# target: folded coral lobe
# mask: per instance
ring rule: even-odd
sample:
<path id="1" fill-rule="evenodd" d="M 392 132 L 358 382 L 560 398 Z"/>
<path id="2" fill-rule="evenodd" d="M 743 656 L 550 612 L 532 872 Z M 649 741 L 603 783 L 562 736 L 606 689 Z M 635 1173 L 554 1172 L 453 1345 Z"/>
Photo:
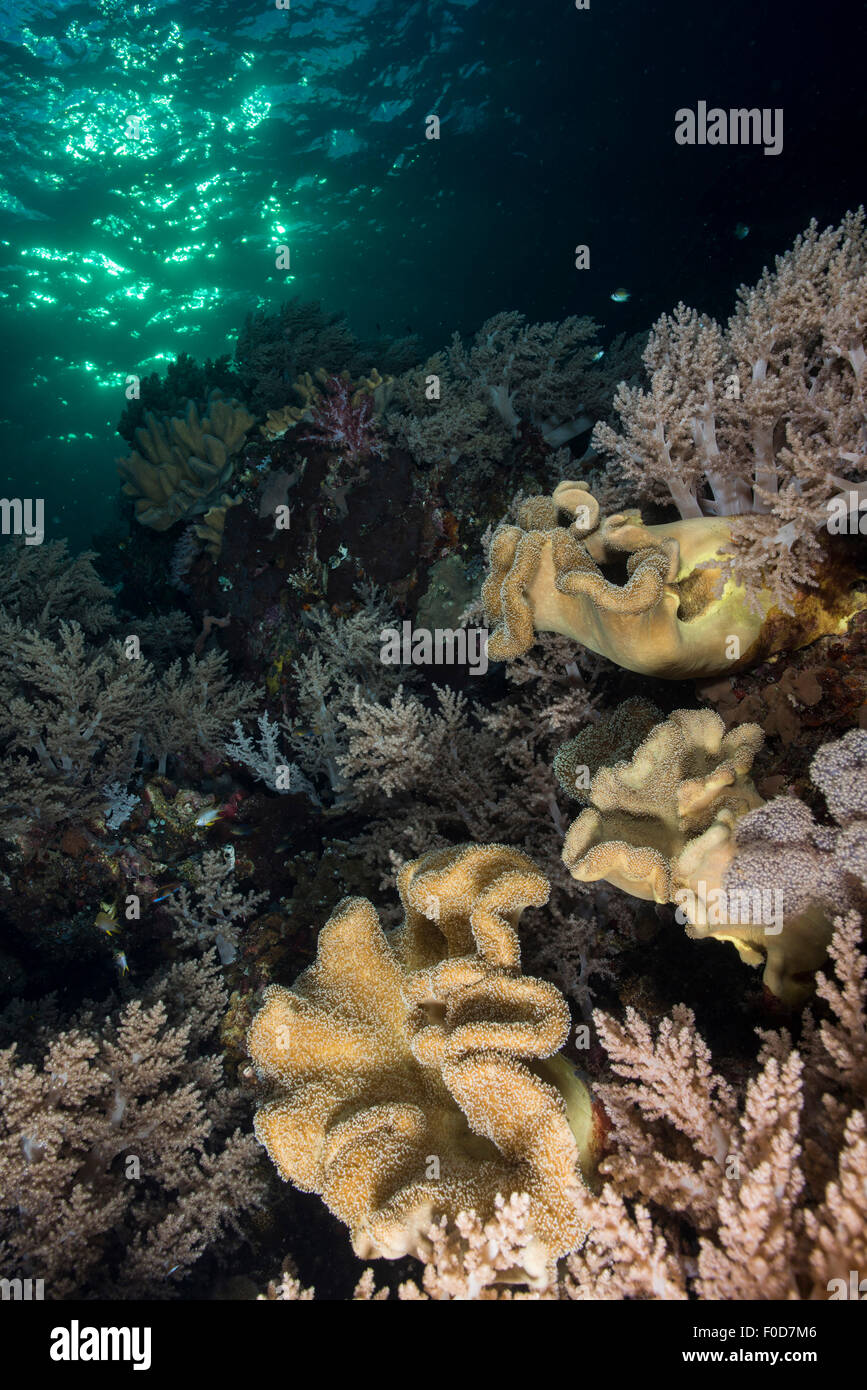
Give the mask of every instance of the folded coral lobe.
<path id="1" fill-rule="evenodd" d="M 405 866 L 398 879 L 406 919 L 397 931 L 386 934 L 369 902 L 354 898 L 343 902 L 320 934 L 317 959 L 290 990 L 271 986 L 248 1034 L 248 1048 L 271 1095 L 256 1115 L 256 1132 L 284 1177 L 319 1195 L 350 1228 L 356 1253 L 392 1258 L 425 1252 L 431 1219 L 473 1208 L 484 1217 L 494 1214 L 496 1194 L 528 1193 L 534 1234 L 521 1277 L 537 1278 L 581 1238 L 575 1194 L 595 1159 L 595 1128 L 589 1093 L 559 1053 L 569 1030 L 569 1009 L 555 985 L 521 975 L 516 925 L 525 906 L 546 902 L 549 884 L 528 858 L 504 846 L 470 846 L 431 853 Z"/>
<path id="2" fill-rule="evenodd" d="M 838 631 L 860 602 L 822 569 L 815 591 L 796 593 L 791 613 L 781 612 L 770 592 L 757 587 L 750 594 L 729 574 L 727 562 L 743 523 L 741 518 L 706 516 L 646 526 L 637 511 L 604 516 L 583 482 L 563 481 L 550 498 L 530 498 L 520 506 L 519 526 L 501 526 L 494 534 L 482 597 L 491 632 L 487 650 L 492 660 L 510 660 L 529 649 L 537 631 L 553 631 L 573 639 L 625 669 L 673 680 L 736 671 L 782 649 L 799 647 L 828 632 Z"/>

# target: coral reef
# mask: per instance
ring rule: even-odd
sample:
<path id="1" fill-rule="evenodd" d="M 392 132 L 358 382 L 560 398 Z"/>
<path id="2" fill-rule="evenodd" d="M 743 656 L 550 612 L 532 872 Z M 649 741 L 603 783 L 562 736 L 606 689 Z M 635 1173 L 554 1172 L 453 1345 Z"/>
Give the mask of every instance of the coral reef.
<path id="1" fill-rule="evenodd" d="M 860 917 L 867 911 L 867 612 L 863 571 L 865 223 L 860 212 L 822 233 L 813 225 L 739 301 L 726 327 L 679 305 L 649 335 L 600 345 L 589 318 L 542 324 L 506 311 L 429 357 L 409 340 L 361 344 L 342 317 L 297 300 L 250 315 L 231 364 L 181 356 L 126 409 L 123 522 L 74 559 L 60 542 L 0 549 L 0 1046 L 0 1249 L 5 1275 L 45 1278 L 47 1297 L 248 1297 L 382 1301 L 827 1298 L 865 1261 L 865 965 Z M 695 677 L 700 710 L 672 685 Z M 792 1033 L 764 1031 L 781 1014 Z"/>
<path id="2" fill-rule="evenodd" d="M 355 898 L 342 903 L 320 935 L 317 961 L 289 990 L 272 986 L 249 1032 L 248 1045 L 259 1074 L 278 1093 L 257 1112 L 256 1131 L 285 1178 L 320 1192 L 329 1207 L 350 1226 L 356 1253 L 395 1257 L 425 1248 L 425 1230 L 434 1215 L 452 1215 L 467 1205 L 492 1213 L 498 1191 L 527 1190 L 531 1201 L 533 1238 L 521 1252 L 521 1277 L 542 1277 L 556 1258 L 575 1246 L 582 1231 L 572 1219 L 573 1191 L 593 1161 L 594 1125 L 589 1096 L 565 1060 L 555 1057 L 568 1031 L 568 1009 L 555 987 L 521 975 L 516 925 L 524 907 L 547 899 L 548 884 L 526 857 L 502 846 L 467 846 L 460 850 L 436 851 L 404 867 L 397 882 L 406 917 L 400 931 L 387 938 L 369 902 Z"/>

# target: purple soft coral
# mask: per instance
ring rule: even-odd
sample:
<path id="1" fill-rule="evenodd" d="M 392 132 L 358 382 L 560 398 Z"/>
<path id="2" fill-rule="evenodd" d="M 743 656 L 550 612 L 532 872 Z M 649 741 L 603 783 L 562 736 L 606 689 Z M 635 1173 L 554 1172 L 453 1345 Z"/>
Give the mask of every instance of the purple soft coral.
<path id="1" fill-rule="evenodd" d="M 322 444 L 348 461 L 355 463 L 372 455 L 382 456 L 382 446 L 376 436 L 376 428 L 373 416 L 373 397 L 368 394 L 354 396 L 351 383 L 343 377 L 331 376 L 324 384 L 325 393 L 312 411 L 311 419 L 312 431 L 299 437 L 299 443 Z"/>

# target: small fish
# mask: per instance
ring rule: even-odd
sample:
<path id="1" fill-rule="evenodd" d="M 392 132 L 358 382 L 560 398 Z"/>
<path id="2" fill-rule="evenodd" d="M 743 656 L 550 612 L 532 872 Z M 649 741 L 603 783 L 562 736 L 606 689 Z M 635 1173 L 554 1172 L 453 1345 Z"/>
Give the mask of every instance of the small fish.
<path id="1" fill-rule="evenodd" d="M 255 832 L 256 827 L 248 824 L 238 824 L 231 829 L 230 834 L 234 837 L 247 837 L 252 836 Z"/>
<path id="2" fill-rule="evenodd" d="M 749 226 L 739 221 L 734 230 L 735 237 L 741 240 L 745 239 L 748 235 L 750 230 Z"/>
<path id="3" fill-rule="evenodd" d="M 194 823 L 196 827 L 210 827 L 220 818 L 221 810 L 219 807 L 210 807 L 201 811 L 196 818 Z"/>
<path id="4" fill-rule="evenodd" d="M 158 896 L 154 897 L 153 904 L 157 904 L 177 892 L 181 888 L 181 883 L 165 886 Z"/>
<path id="5" fill-rule="evenodd" d="M 115 933 L 118 929 L 116 903 L 101 903 L 99 911 L 94 921 L 94 926 L 109 936 Z"/>
<path id="6" fill-rule="evenodd" d="M 613 302 L 620 303 L 626 302 L 630 299 L 631 295 L 629 291 L 623 288 L 618 288 L 610 294 L 610 298 Z"/>
<path id="7" fill-rule="evenodd" d="M 600 360 L 603 358 L 605 350 L 601 348 L 594 354 L 592 360 L 595 362 Z"/>
<path id="8" fill-rule="evenodd" d="M 127 959 L 125 953 L 121 951 L 114 951 L 113 957 L 118 973 L 122 976 L 130 972 Z"/>

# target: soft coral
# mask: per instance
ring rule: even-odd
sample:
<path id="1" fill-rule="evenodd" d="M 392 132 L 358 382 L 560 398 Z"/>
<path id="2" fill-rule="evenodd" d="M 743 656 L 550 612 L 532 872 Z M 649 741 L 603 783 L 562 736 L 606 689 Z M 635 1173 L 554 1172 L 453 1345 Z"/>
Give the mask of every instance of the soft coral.
<path id="1" fill-rule="evenodd" d="M 382 455 L 382 446 L 376 436 L 373 398 L 370 394 L 354 392 L 350 381 L 341 376 L 331 376 L 324 383 L 324 394 L 319 400 L 311 415 L 312 432 L 299 437 L 299 443 L 322 444 L 348 461 L 355 463 L 374 455 Z"/>

